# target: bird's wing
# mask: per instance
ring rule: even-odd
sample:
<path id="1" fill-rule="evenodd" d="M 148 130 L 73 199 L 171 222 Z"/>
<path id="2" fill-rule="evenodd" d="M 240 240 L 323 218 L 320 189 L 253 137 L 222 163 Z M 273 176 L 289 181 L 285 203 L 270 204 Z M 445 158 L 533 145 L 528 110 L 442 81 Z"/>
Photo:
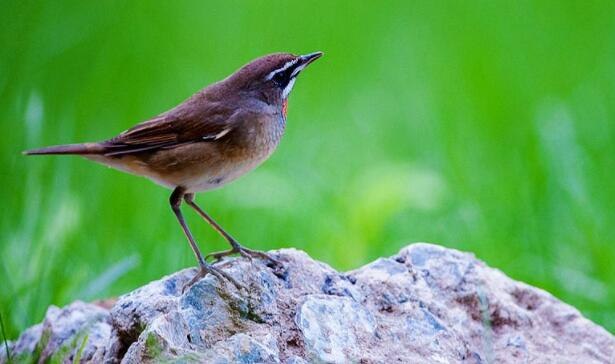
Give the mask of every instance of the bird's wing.
<path id="1" fill-rule="evenodd" d="M 174 110 L 139 124 L 123 132 L 116 137 L 104 142 L 105 147 L 107 156 L 115 156 L 163 148 L 171 148 L 186 143 L 200 141 L 215 141 L 227 135 L 232 129 L 231 120 L 234 113 L 233 109 L 217 104 L 211 104 L 202 110 L 187 108 Z"/>

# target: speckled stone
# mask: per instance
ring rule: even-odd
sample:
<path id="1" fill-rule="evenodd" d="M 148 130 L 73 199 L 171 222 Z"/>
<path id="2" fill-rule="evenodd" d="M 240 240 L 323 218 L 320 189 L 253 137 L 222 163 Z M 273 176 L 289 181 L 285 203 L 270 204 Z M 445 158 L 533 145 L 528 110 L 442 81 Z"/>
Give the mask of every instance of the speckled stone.
<path id="1" fill-rule="evenodd" d="M 222 262 L 219 266 L 247 289 L 241 291 L 210 276 L 203 278 L 184 293 L 180 289 L 195 274 L 195 269 L 187 269 L 150 283 L 119 298 L 110 309 L 93 304 L 76 302 L 63 308 L 50 307 L 43 323 L 26 330 L 15 342 L 9 343 L 13 359 L 26 362 L 139 363 L 284 363 L 291 364 L 324 363 L 613 363 L 615 356 L 615 338 L 599 326 L 582 317 L 578 311 L 539 289 L 514 281 L 468 254 L 430 244 L 418 243 L 404 248 L 396 256 L 379 259 L 357 270 L 341 273 L 297 250 L 288 249 L 270 253 L 283 263 L 284 268 L 274 270 L 260 261 L 250 262 L 242 258 Z M 0 363 L 7 363 L 6 352 L 1 352 Z"/>

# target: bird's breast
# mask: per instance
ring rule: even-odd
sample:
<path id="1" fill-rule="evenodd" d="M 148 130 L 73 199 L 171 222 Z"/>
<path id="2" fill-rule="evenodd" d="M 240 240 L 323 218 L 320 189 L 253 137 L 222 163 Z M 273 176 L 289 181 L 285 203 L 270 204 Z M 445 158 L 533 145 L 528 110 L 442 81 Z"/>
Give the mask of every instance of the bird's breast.
<path id="1" fill-rule="evenodd" d="M 280 114 L 274 116 L 257 119 L 246 128 L 242 128 L 238 130 L 239 135 L 237 139 L 240 148 L 247 153 L 252 155 L 256 158 L 268 157 L 275 149 L 278 145 L 284 133 L 285 129 L 286 121 L 284 116 Z"/>

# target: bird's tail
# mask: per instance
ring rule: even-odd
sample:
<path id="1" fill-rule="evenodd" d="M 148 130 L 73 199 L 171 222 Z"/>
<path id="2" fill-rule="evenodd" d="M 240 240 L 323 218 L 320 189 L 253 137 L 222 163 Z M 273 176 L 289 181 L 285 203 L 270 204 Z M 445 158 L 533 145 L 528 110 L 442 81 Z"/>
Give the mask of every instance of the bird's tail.
<path id="1" fill-rule="evenodd" d="M 53 146 L 36 149 L 28 150 L 23 152 L 23 154 L 28 155 L 80 155 L 97 154 L 101 154 L 105 152 L 104 146 L 98 143 L 84 143 L 80 144 L 73 144 Z"/>

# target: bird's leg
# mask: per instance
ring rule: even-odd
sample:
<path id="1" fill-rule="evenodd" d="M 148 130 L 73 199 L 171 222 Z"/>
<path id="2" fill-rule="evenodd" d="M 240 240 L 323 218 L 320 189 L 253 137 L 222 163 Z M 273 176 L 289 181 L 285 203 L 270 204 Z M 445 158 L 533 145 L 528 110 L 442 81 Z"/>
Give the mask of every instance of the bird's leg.
<path id="1" fill-rule="evenodd" d="M 185 194 L 184 199 L 189 206 L 191 207 L 217 231 L 221 235 L 226 239 L 231 246 L 231 249 L 224 251 L 208 254 L 204 259 L 214 258 L 216 262 L 229 255 L 235 254 L 239 254 L 249 259 L 256 258 L 266 259 L 277 265 L 281 264 L 269 255 L 264 252 L 250 249 L 243 247 L 214 220 L 194 202 L 194 194 Z"/>
<path id="2" fill-rule="evenodd" d="M 182 292 L 191 286 L 207 274 L 210 273 L 217 277 L 218 279 L 222 280 L 226 279 L 232 283 L 240 290 L 243 288 L 236 280 L 226 273 L 219 269 L 212 267 L 203 257 L 186 223 L 180 208 L 182 200 L 185 194 L 183 188 L 177 187 L 173 192 L 170 198 L 170 202 L 172 209 L 176 216 L 178 221 L 181 226 L 184 233 L 187 238 L 199 264 L 200 268 L 199 272 L 182 288 Z"/>

